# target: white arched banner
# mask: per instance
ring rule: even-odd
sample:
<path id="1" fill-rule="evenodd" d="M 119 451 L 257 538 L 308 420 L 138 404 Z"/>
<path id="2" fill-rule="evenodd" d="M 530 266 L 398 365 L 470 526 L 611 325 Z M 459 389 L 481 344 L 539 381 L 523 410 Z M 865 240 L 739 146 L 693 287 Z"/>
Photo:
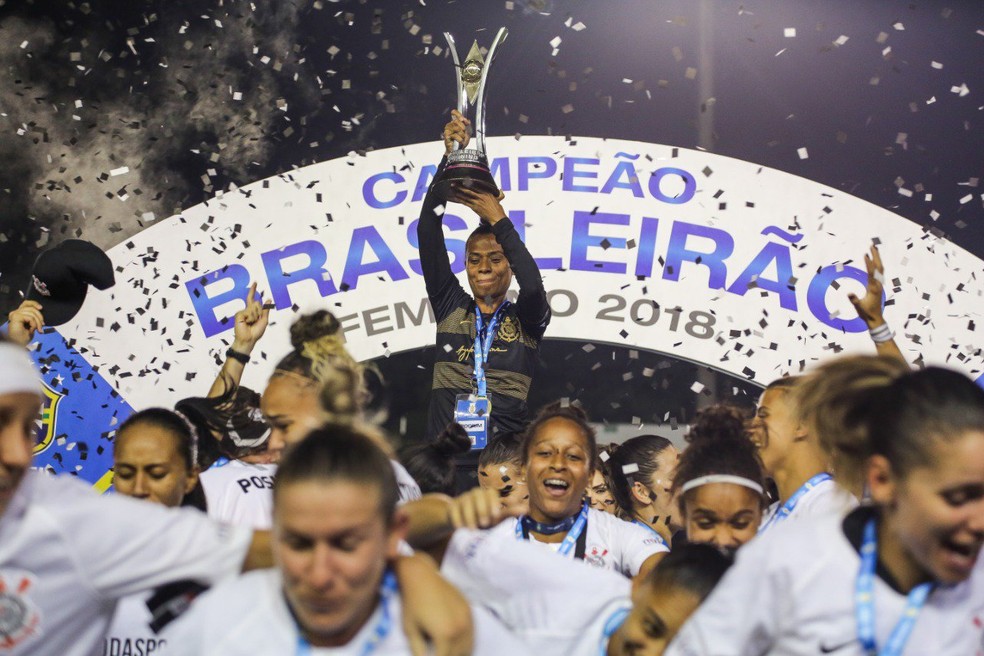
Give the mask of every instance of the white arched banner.
<path id="1" fill-rule="evenodd" d="M 546 337 L 608 343 L 663 352 L 761 383 L 842 352 L 872 352 L 870 341 L 847 298 L 848 291 L 863 293 L 864 255 L 873 239 L 879 244 L 886 271 L 887 315 L 902 349 L 912 361 L 947 364 L 978 378 L 984 361 L 974 331 L 980 317 L 984 263 L 957 246 L 884 209 L 812 181 L 736 159 L 664 145 L 595 138 L 523 137 L 488 140 L 493 172 L 507 196 L 503 204 L 539 264 L 555 315 Z M 49 362 L 49 372 L 76 402 L 104 382 L 132 408 L 163 405 L 207 391 L 231 338 L 233 317 L 253 280 L 277 306 L 243 383 L 261 390 L 276 361 L 289 350 L 288 328 L 296 313 L 327 307 L 342 320 L 351 352 L 363 360 L 433 344 L 435 329 L 419 270 L 415 225 L 421 199 L 441 154 L 441 144 L 428 142 L 318 163 L 228 192 L 158 223 L 111 250 L 118 284 L 107 293 L 92 292 L 78 317 L 59 331 L 95 375 L 74 375 Z M 456 270 L 461 270 L 463 242 L 478 221 L 466 207 L 450 204 L 444 214 L 447 243 Z M 99 440 L 113 429 L 101 425 Z"/>

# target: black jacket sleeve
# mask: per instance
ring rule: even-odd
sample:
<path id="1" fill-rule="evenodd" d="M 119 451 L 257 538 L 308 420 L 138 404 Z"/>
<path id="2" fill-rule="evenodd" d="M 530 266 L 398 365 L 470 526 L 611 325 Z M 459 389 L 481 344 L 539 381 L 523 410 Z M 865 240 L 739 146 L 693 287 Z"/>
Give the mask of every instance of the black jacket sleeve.
<path id="1" fill-rule="evenodd" d="M 517 304 L 517 314 L 525 329 L 538 340 L 542 337 L 551 318 L 551 314 L 540 272 L 534 259 L 525 246 L 510 219 L 504 217 L 492 226 L 492 230 L 513 270 L 520 288 Z"/>
<path id="2" fill-rule="evenodd" d="M 417 228 L 420 262 L 427 293 L 438 323 L 448 316 L 459 303 L 465 292 L 452 271 L 443 233 L 442 216 L 437 213 L 436 208 L 443 205 L 443 201 L 436 196 L 433 181 L 423 201 Z M 434 178 L 436 180 L 443 170 L 446 163 L 445 157 L 439 166 Z"/>

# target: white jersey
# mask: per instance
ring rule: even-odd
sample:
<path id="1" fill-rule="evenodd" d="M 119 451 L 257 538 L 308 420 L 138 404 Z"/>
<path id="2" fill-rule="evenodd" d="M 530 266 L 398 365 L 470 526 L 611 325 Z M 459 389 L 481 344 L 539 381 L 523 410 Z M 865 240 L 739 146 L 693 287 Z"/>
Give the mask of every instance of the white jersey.
<path id="1" fill-rule="evenodd" d="M 819 483 L 801 497 L 791 512 L 781 522 L 832 515 L 842 517 L 858 506 L 858 501 L 852 494 L 842 488 L 832 479 L 827 479 Z M 772 504 L 763 516 L 761 527 L 765 528 L 782 505 L 777 502 Z"/>
<path id="2" fill-rule="evenodd" d="M 101 497 L 88 486 L 69 476 L 54 477 L 29 471 L 0 519 L 0 650 L 4 656 L 98 656 L 118 599 L 186 579 L 208 584 L 233 576 L 242 566 L 251 538 L 250 532 L 216 524 L 194 509 L 170 509 L 122 496 Z"/>
<path id="3" fill-rule="evenodd" d="M 485 607 L 528 645 L 539 656 L 596 656 L 604 640 L 603 629 L 614 612 L 630 608 L 631 581 L 619 573 L 601 568 L 589 568 L 524 541 L 500 539 L 490 531 L 460 530 L 454 532 L 441 565 L 441 573 L 460 589 L 470 602 Z"/>
<path id="4" fill-rule="evenodd" d="M 269 530 L 272 526 L 273 485 L 277 469 L 277 464 L 249 464 L 236 459 L 218 467 L 213 466 L 201 474 L 200 478 L 206 497 L 208 515 L 218 521 L 260 530 Z M 398 483 L 401 503 L 421 498 L 420 488 L 403 466 L 397 462 L 390 460 Z"/>
<path id="5" fill-rule="evenodd" d="M 166 641 L 157 635 L 150 627 L 152 616 L 145 602 L 152 594 L 142 593 L 123 598 L 118 604 L 105 638 L 101 656 L 153 656 L 161 653 Z"/>
<path id="6" fill-rule="evenodd" d="M 821 518 L 781 524 L 771 529 L 765 539 L 754 539 L 737 552 L 737 560 L 705 602 L 691 617 L 666 652 L 666 656 L 711 655 L 715 656 L 760 655 L 806 656 L 823 653 L 838 656 L 865 656 L 858 635 L 855 608 L 855 586 L 860 564 L 859 554 L 843 532 L 841 517 L 829 515 Z M 971 578 L 959 585 L 936 588 L 923 606 L 905 648 L 905 654 L 931 654 L 935 656 L 971 656 L 984 654 L 984 568 L 980 560 Z M 874 591 L 876 643 L 882 648 L 905 610 L 907 598 L 876 576 Z"/>
<path id="7" fill-rule="evenodd" d="M 280 570 L 269 569 L 252 572 L 216 587 L 198 599 L 187 613 L 167 627 L 163 634 L 167 642 L 166 655 L 206 654 L 210 656 L 279 656 L 298 653 L 299 631 L 284 598 Z M 530 655 L 524 644 L 485 611 L 473 608 L 475 656 Z M 372 652 L 373 656 L 402 656 L 411 654 L 409 643 L 403 631 L 401 602 L 397 593 L 390 602 L 390 629 Z M 381 605 L 376 610 L 358 633 L 344 646 L 333 648 L 312 647 L 308 653 L 313 655 L 360 656 L 375 632 L 382 615 Z"/>
<path id="8" fill-rule="evenodd" d="M 669 551 L 668 547 L 652 530 L 620 519 L 609 513 L 589 508 L 586 532 L 584 562 L 600 568 L 616 571 L 626 576 L 635 576 L 644 562 L 654 554 Z M 501 523 L 490 530 L 496 537 L 506 540 L 516 540 L 516 529 L 520 519 L 511 519 Z M 540 544 L 555 551 L 559 549 L 560 543 L 541 543 L 531 539 L 536 544 Z"/>
<path id="9" fill-rule="evenodd" d="M 213 466 L 199 476 L 206 498 L 208 515 L 214 519 L 231 524 L 248 527 L 258 530 L 269 530 L 272 525 L 272 491 L 274 478 L 278 466 L 274 464 L 252 464 L 237 460 L 232 460 L 221 466 Z"/>

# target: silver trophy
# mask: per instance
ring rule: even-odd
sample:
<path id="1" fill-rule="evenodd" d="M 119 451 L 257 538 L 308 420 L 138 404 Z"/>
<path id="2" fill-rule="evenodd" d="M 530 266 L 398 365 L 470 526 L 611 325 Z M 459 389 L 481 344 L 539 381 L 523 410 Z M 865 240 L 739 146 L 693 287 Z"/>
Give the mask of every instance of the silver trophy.
<path id="1" fill-rule="evenodd" d="M 448 32 L 444 32 L 455 66 L 457 85 L 457 108 L 464 118 L 470 119 L 475 134 L 467 148 L 462 148 L 454 141 L 445 169 L 435 182 L 436 192 L 445 200 L 455 200 L 454 187 L 459 185 L 498 196 L 500 192 L 490 172 L 485 144 L 485 111 L 486 99 L 485 92 L 489 69 L 499 46 L 508 37 L 508 29 L 501 27 L 488 50 L 487 58 L 482 55 L 477 40 L 473 44 L 463 65 L 459 61 L 453 36 Z"/>

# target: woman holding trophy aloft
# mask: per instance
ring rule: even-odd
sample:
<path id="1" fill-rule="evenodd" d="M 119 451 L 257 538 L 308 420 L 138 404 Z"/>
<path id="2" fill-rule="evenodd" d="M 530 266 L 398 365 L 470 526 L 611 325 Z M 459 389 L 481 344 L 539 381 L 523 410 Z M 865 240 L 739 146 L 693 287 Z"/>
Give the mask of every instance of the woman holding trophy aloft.
<path id="1" fill-rule="evenodd" d="M 482 449 L 494 432 L 522 430 L 527 420 L 527 398 L 541 340 L 551 316 L 538 267 L 501 206 L 502 192 L 489 192 L 487 184 L 464 177 L 447 176 L 449 156 L 468 147 L 471 121 L 455 110 L 443 131 L 446 154 L 423 202 L 417 229 L 422 270 L 437 325 L 435 361 L 428 421 L 428 439 L 433 439 L 451 420 L 460 423 L 471 436 L 474 449 Z M 465 250 L 465 267 L 471 294 L 466 293 L 452 271 L 442 227 L 443 205 L 450 201 L 463 204 L 479 215 L 481 223 L 467 239 Z M 505 298 L 514 272 L 520 288 L 515 304 Z"/>

